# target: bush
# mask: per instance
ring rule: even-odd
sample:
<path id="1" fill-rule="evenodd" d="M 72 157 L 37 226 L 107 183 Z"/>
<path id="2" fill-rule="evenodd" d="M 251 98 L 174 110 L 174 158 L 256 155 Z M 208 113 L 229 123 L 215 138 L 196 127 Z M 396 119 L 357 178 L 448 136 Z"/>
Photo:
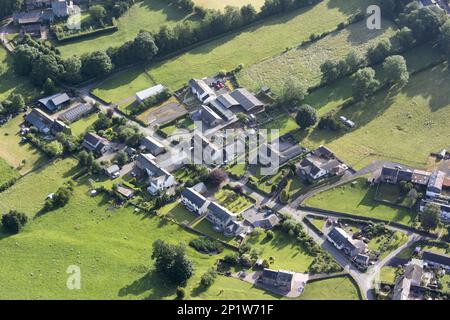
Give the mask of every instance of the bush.
<path id="1" fill-rule="evenodd" d="M 201 276 L 200 285 L 204 288 L 209 288 L 214 282 L 217 277 L 217 272 L 213 269 L 211 268 L 205 273 Z"/>
<path id="2" fill-rule="evenodd" d="M 23 213 L 19 212 L 15 210 L 12 210 L 8 213 L 3 215 L 1 221 L 4 228 L 9 232 L 13 234 L 16 234 L 20 232 L 20 231 L 27 222 L 28 221 L 28 217 Z"/>
<path id="3" fill-rule="evenodd" d="M 239 256 L 236 254 L 228 254 L 224 256 L 223 261 L 224 262 L 230 265 L 237 265 L 239 261 Z"/>
<path id="4" fill-rule="evenodd" d="M 213 253 L 218 254 L 216 253 L 220 253 L 223 251 L 224 247 L 220 242 L 214 240 L 210 240 L 210 239 L 205 237 L 201 237 L 201 238 L 194 239 L 190 241 L 189 245 L 196 250 L 202 253 L 206 253 L 208 254 Z"/>

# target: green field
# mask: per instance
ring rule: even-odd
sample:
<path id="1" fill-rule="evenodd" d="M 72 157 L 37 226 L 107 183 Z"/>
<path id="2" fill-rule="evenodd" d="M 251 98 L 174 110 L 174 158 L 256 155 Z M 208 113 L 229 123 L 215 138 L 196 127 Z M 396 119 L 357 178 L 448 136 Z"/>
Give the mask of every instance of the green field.
<path id="1" fill-rule="evenodd" d="M 381 92 L 370 99 L 365 103 L 347 108 L 339 113 L 354 121 L 357 125 L 356 129 L 344 134 L 338 134 L 327 131 L 312 130 L 302 142 L 307 147 L 325 144 L 346 162 L 357 168 L 363 167 L 373 160 L 378 159 L 392 160 L 418 167 L 425 167 L 430 152 L 449 147 L 450 131 L 444 129 L 450 121 L 450 96 L 441 93 L 447 89 L 450 82 L 450 73 L 446 64 L 442 64 L 410 78 L 409 84 L 398 94 L 390 95 L 385 92 Z"/>
<path id="2" fill-rule="evenodd" d="M 57 45 L 60 50 L 63 57 L 69 57 L 75 54 L 79 55 L 96 50 L 105 50 L 111 47 L 117 47 L 126 42 L 134 39 L 140 30 L 152 31 L 158 31 L 161 25 L 173 25 L 183 20 L 191 18 L 187 13 L 172 6 L 165 1 L 161 0 L 145 0 L 135 4 L 121 17 L 117 21 L 118 31 L 107 35 L 97 36 L 80 41 L 76 41 L 65 44 Z"/>
<path id="3" fill-rule="evenodd" d="M 359 300 L 358 290 L 351 280 L 347 277 L 339 277 L 335 278 L 311 282 L 306 284 L 304 293 L 300 297 L 301 300 Z"/>
<path id="4" fill-rule="evenodd" d="M 0 211 L 5 212 L 12 209 L 16 209 L 32 217 L 43 207 L 45 199 L 47 195 L 54 192 L 71 176 L 75 173 L 76 160 L 70 158 L 63 160 L 57 160 L 53 163 L 37 170 L 22 178 L 11 187 L 0 194 Z"/>
<path id="5" fill-rule="evenodd" d="M 231 70 L 244 63 L 244 68 L 280 53 L 287 47 L 295 46 L 308 39 L 312 33 L 320 33 L 333 29 L 340 23 L 346 21 L 348 17 L 367 5 L 371 1 L 365 0 L 326 0 L 313 7 L 309 7 L 283 15 L 279 15 L 269 18 L 242 31 L 228 35 L 207 43 L 179 56 L 156 64 L 147 71 L 156 82 L 169 87 L 174 90 L 183 86 L 192 77 L 202 77 L 215 74 L 221 70 Z M 139 90 L 147 88 L 148 84 L 142 82 L 142 73 L 137 73 L 118 76 L 106 81 L 94 90 L 94 94 L 107 101 L 118 101 L 132 95 Z"/>
<path id="6" fill-rule="evenodd" d="M 19 173 L 4 160 L 5 159 L 0 158 L 0 186 L 10 181 L 19 177 Z"/>
<path id="7" fill-rule="evenodd" d="M 24 174 L 46 162 L 46 157 L 38 150 L 34 148 L 29 144 L 20 144 L 21 138 L 18 133 L 20 128 L 20 124 L 24 121 L 22 115 L 19 115 L 6 123 L 6 124 L 0 127 L 0 158 L 2 158 L 15 168 L 20 168 L 19 173 Z"/>
<path id="8" fill-rule="evenodd" d="M 270 266 L 271 269 L 281 269 L 299 272 L 307 272 L 314 258 L 306 252 L 299 243 L 296 242 L 294 238 L 290 238 L 287 234 L 280 231 L 275 231 L 275 236 L 273 239 L 269 240 L 265 238 L 265 234 L 251 237 L 247 242 L 258 251 L 261 257 L 268 260 L 272 257 L 274 262 Z"/>
<path id="9" fill-rule="evenodd" d="M 77 136 L 83 134 L 98 118 L 98 113 L 94 113 L 90 115 L 82 118 L 73 123 L 69 124 L 72 130 L 72 135 Z"/>
<path id="10" fill-rule="evenodd" d="M 31 84 L 27 78 L 17 76 L 14 72 L 12 68 L 12 64 L 13 62 L 11 57 L 3 46 L 0 46 L 0 102 L 8 98 L 12 94 L 22 94 L 27 101 L 28 101 L 35 97 L 39 94 L 35 88 Z"/>
<path id="11" fill-rule="evenodd" d="M 173 203 L 167 205 L 158 210 L 158 213 L 166 216 L 172 218 L 179 223 L 182 223 L 187 222 L 188 224 L 193 221 L 197 217 L 194 213 L 190 212 L 185 208 L 183 204 L 177 202 L 173 202 Z"/>
<path id="12" fill-rule="evenodd" d="M 305 205 L 316 208 L 326 209 L 349 214 L 374 218 L 401 223 L 409 226 L 412 223 L 416 213 L 409 210 L 382 204 L 374 200 L 375 188 L 369 187 L 366 183 L 366 178 L 358 178 L 356 184 L 349 183 L 317 194 L 306 200 Z"/>
<path id="13" fill-rule="evenodd" d="M 338 60 L 344 57 L 352 50 L 357 52 L 362 58 L 370 46 L 393 35 L 395 28 L 391 22 L 383 21 L 381 30 L 368 30 L 366 26 L 366 20 L 353 24 L 342 30 L 333 33 L 318 41 L 288 51 L 282 54 L 263 61 L 243 70 L 237 77 L 239 84 L 256 91 L 265 86 L 269 86 L 273 92 L 279 93 L 286 79 L 286 75 L 293 76 L 299 79 L 302 84 L 307 87 L 315 86 L 319 84 L 321 79 L 320 65 L 327 60 Z"/>

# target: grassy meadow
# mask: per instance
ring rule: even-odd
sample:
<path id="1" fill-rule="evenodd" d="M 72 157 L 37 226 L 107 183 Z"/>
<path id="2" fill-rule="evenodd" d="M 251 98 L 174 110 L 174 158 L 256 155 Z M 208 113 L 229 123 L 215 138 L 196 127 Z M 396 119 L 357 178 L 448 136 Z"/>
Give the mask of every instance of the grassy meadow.
<path id="1" fill-rule="evenodd" d="M 16 170 L 7 162 L 4 159 L 0 158 L 0 186 L 16 178 L 18 178 L 19 174 L 17 170 Z"/>
<path id="2" fill-rule="evenodd" d="M 348 277 L 338 277 L 324 280 L 316 281 L 309 283 L 305 286 L 305 291 L 300 297 L 301 300 L 359 300 L 358 290 L 353 283 Z"/>
<path id="3" fill-rule="evenodd" d="M 27 214 L 29 217 L 33 217 L 43 206 L 46 198 L 48 194 L 56 192 L 59 187 L 76 172 L 76 166 L 77 162 L 72 158 L 68 158 L 63 160 L 57 160 L 33 172 L 22 178 L 4 192 L 0 193 L 0 212 L 5 212 L 12 209 L 16 209 Z"/>
<path id="4" fill-rule="evenodd" d="M 353 24 L 342 30 L 334 32 L 322 39 L 309 44 L 298 47 L 258 63 L 246 68 L 237 75 L 237 79 L 241 86 L 257 91 L 264 86 L 269 86 L 273 92 L 279 93 L 286 80 L 287 75 L 298 78 L 305 87 L 311 87 L 319 84 L 321 79 L 320 65 L 327 60 L 338 60 L 344 57 L 353 50 L 363 57 L 370 46 L 384 39 L 390 38 L 395 33 L 395 28 L 393 24 L 387 21 L 383 21 L 381 30 L 368 30 L 366 26 L 366 20 Z"/>
<path id="5" fill-rule="evenodd" d="M 365 8 L 369 0 L 326 0 L 316 5 L 305 8 L 283 15 L 279 15 L 266 19 L 262 22 L 251 26 L 242 31 L 230 34 L 207 43 L 171 59 L 157 63 L 151 67 L 147 71 L 154 81 L 169 87 L 174 90 L 185 85 L 190 78 L 212 75 L 222 70 L 231 70 L 242 64 L 246 68 L 260 61 L 278 54 L 288 47 L 296 46 L 309 38 L 311 34 L 318 33 L 334 29 L 338 24 L 344 22 L 359 9 Z M 118 75 L 102 83 L 98 88 L 94 89 L 93 93 L 105 100 L 115 102 L 133 95 L 139 90 L 149 87 L 148 83 L 143 83 L 142 73 L 134 73 Z"/>
<path id="6" fill-rule="evenodd" d="M 219 10 L 223 9 L 227 6 L 231 6 L 240 7 L 244 5 L 251 4 L 255 7 L 256 10 L 259 10 L 262 6 L 264 4 L 265 0 L 194 0 L 194 3 L 199 6 L 212 9 L 219 9 Z"/>
<path id="7" fill-rule="evenodd" d="M 401 224 L 410 225 L 414 220 L 416 213 L 409 210 L 379 203 L 374 200 L 375 188 L 369 187 L 366 183 L 366 178 L 357 178 L 356 184 L 350 183 L 319 193 L 306 200 L 304 204 L 311 207 L 332 210 L 358 216 L 362 216 L 396 222 Z"/>

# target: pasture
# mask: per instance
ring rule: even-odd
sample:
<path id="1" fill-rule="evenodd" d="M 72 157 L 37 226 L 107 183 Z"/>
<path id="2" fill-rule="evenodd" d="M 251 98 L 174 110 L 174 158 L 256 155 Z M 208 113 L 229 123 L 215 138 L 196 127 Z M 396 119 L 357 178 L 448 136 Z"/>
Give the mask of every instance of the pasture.
<path id="1" fill-rule="evenodd" d="M 223 9 L 227 6 L 231 6 L 240 7 L 244 5 L 251 4 L 255 7 L 256 10 L 259 10 L 262 6 L 264 4 L 265 0 L 194 0 L 194 3 L 199 6 L 212 9 Z"/>
<path id="2" fill-rule="evenodd" d="M 70 157 L 63 160 L 57 160 L 33 172 L 22 178 L 11 187 L 0 194 L 0 211 L 5 212 L 14 209 L 26 213 L 29 217 L 33 217 L 43 206 L 47 195 L 54 192 L 77 171 L 76 166 L 76 161 Z"/>
<path id="3" fill-rule="evenodd" d="M 358 289 L 351 280 L 347 277 L 339 277 L 307 283 L 304 293 L 300 296 L 300 300 L 359 300 Z"/>
<path id="4" fill-rule="evenodd" d="M 19 177 L 19 173 L 4 160 L 5 159 L 0 158 L 0 187 L 6 183 L 7 183 Z"/>
<path id="5" fill-rule="evenodd" d="M 317 194 L 306 200 L 305 205 L 316 208 L 326 209 L 358 216 L 362 216 L 396 222 L 406 225 L 411 225 L 416 215 L 416 213 L 407 209 L 382 204 L 374 200 L 375 188 L 371 187 L 366 184 L 366 178 L 357 178 L 356 184 L 348 183 Z"/>
<path id="6" fill-rule="evenodd" d="M 274 93 L 280 93 L 288 75 L 297 78 L 306 87 L 312 87 L 318 85 L 321 79 L 320 65 L 327 60 L 338 60 L 344 57 L 353 50 L 360 56 L 364 56 L 370 46 L 393 35 L 395 28 L 393 24 L 387 21 L 383 21 L 381 30 L 367 30 L 365 19 L 364 21 L 353 24 L 342 30 L 334 32 L 324 38 L 309 44 L 300 46 L 276 56 L 265 60 L 246 68 L 237 75 L 238 82 L 241 86 L 249 88 L 256 91 L 265 86 L 269 86 Z"/>
<path id="7" fill-rule="evenodd" d="M 96 50 L 105 50 L 111 47 L 118 47 L 126 42 L 134 39 L 140 30 L 152 31 L 158 31 L 161 25 L 173 25 L 183 20 L 191 18 L 189 14 L 169 4 L 163 0 L 145 0 L 135 4 L 121 17 L 117 21 L 118 31 L 113 33 L 92 37 L 78 41 L 61 44 L 56 44 L 64 58 L 70 57 L 75 54 L 79 56 L 83 54 Z"/>
<path id="8" fill-rule="evenodd" d="M 156 63 L 146 71 L 155 82 L 160 83 L 174 90 L 184 86 L 190 78 L 200 78 L 215 74 L 222 70 L 232 70 L 242 63 L 245 69 L 256 63 L 280 53 L 288 47 L 296 46 L 309 38 L 311 34 L 320 33 L 334 29 L 338 24 L 347 21 L 349 17 L 368 4 L 369 0 L 326 0 L 316 5 L 308 7 L 285 14 L 272 17 L 251 26 L 241 31 L 230 34 L 204 44 L 185 53 L 161 62 Z M 149 87 L 148 82 L 142 83 L 143 72 L 134 74 L 118 75 L 102 83 L 93 93 L 107 101 L 118 101 L 126 98 L 138 91 Z"/>

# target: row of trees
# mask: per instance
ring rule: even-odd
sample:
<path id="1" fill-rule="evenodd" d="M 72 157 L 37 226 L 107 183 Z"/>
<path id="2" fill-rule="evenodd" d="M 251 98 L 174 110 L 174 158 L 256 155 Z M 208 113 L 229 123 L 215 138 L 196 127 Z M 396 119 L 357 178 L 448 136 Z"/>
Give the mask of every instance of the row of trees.
<path id="1" fill-rule="evenodd" d="M 1 0 L 0 3 L 0 19 L 1 19 L 12 14 L 13 12 L 18 11 L 21 7 L 24 1 L 22 0 Z"/>

